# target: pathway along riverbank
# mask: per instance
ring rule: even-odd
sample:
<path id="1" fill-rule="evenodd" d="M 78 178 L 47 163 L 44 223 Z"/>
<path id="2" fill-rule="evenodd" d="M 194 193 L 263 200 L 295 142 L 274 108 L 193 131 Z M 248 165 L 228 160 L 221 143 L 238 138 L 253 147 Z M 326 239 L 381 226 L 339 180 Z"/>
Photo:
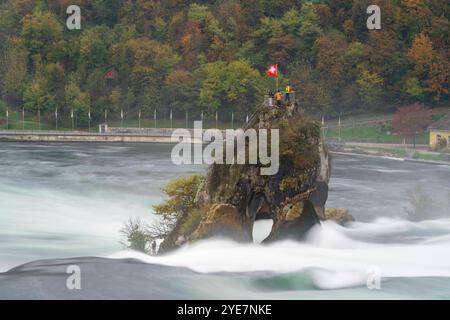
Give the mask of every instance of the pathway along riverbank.
<path id="1" fill-rule="evenodd" d="M 8 130 L 0 131 L 0 141 L 25 142 L 97 142 L 142 143 L 172 143 L 171 139 L 172 133 L 177 129 L 161 129 L 157 128 L 143 129 L 132 129 L 134 130 L 110 128 L 107 133 L 100 133 L 77 131 L 18 131 Z"/>

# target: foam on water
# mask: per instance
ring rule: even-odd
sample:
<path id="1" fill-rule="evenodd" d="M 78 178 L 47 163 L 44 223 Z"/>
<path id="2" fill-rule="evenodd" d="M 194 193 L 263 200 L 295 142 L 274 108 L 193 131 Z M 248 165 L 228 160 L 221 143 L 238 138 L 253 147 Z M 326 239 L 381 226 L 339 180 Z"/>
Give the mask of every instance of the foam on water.
<path id="1" fill-rule="evenodd" d="M 167 256 L 153 257 L 133 252 L 120 252 L 111 257 L 115 259 L 133 258 L 147 263 L 189 268 L 197 272 L 205 273 L 228 272 L 262 272 L 289 273 L 310 270 L 314 283 L 319 287 L 325 289 L 345 288 L 364 284 L 367 280 L 367 273 L 371 267 L 379 268 L 384 278 L 423 277 L 450 277 L 450 237 L 436 236 L 445 232 L 450 234 L 450 219 L 413 223 L 406 221 L 383 219 L 372 223 L 356 223 L 345 229 L 332 222 L 327 222 L 311 231 L 307 241 L 302 243 L 288 241 L 273 244 L 268 246 L 239 244 L 223 240 L 205 241 L 185 247 Z M 416 237 L 416 242 L 412 244 L 402 243 L 405 238 Z M 397 239 L 397 242 L 378 242 L 382 238 Z M 383 228 L 388 225 L 393 226 L 387 230 Z M 421 232 L 428 229 L 426 236 Z"/>

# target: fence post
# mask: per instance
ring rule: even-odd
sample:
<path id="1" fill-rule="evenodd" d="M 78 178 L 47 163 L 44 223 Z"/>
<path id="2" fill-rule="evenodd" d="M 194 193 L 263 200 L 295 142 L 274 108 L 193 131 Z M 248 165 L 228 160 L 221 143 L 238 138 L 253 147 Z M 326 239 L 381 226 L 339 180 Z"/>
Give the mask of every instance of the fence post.
<path id="1" fill-rule="evenodd" d="M 72 131 L 74 131 L 74 113 L 72 108 L 71 113 L 71 119 L 72 127 Z"/>
<path id="2" fill-rule="evenodd" d="M 232 128 L 234 131 L 234 113 L 233 111 L 231 115 L 232 121 L 231 119 L 232 123 Z"/>
<path id="3" fill-rule="evenodd" d="M 339 137 L 338 140 L 340 144 L 341 142 L 341 118 L 339 115 L 338 126 Z"/>
<path id="4" fill-rule="evenodd" d="M 138 126 L 140 130 L 141 128 L 141 110 L 139 110 L 138 115 Z"/>
<path id="5" fill-rule="evenodd" d="M 322 137 L 325 141 L 325 120 L 323 115 L 322 117 L 322 123 L 321 121 L 322 125 Z"/>

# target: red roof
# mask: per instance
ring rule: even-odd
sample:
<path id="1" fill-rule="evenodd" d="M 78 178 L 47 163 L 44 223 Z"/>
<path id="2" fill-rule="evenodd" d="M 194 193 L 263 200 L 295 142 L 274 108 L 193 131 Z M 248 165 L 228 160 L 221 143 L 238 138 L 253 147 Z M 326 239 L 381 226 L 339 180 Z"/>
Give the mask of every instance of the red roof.
<path id="1" fill-rule="evenodd" d="M 105 79 L 109 80 L 113 80 L 117 79 L 118 75 L 117 71 L 116 71 L 113 69 L 106 71 L 104 78 L 105 76 Z"/>

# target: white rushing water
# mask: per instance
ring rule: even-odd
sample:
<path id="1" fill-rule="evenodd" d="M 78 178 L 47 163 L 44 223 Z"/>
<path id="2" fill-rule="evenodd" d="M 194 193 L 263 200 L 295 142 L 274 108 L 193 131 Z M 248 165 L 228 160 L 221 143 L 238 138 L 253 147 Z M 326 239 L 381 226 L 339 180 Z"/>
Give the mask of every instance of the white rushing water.
<path id="1" fill-rule="evenodd" d="M 185 267 L 205 275 L 229 273 L 250 274 L 254 277 L 261 273 L 279 275 L 281 279 L 236 280 L 233 276 L 223 276 L 204 283 L 193 279 L 191 287 L 202 283 L 202 287 L 196 289 L 198 296 L 216 297 L 299 298 L 339 298 L 364 297 L 367 293 L 366 282 L 371 271 L 379 270 L 383 280 L 382 298 L 395 298 L 402 294 L 412 298 L 425 297 L 450 298 L 450 167 L 406 163 L 385 159 L 337 156 L 333 160 L 333 176 L 330 188 L 329 206 L 349 208 L 357 221 L 343 228 L 332 222 L 327 222 L 311 231 L 305 242 L 282 242 L 266 246 L 255 244 L 242 245 L 225 240 L 204 241 L 183 248 L 167 256 L 155 257 L 121 250 L 119 229 L 129 216 L 140 217 L 147 221 L 153 221 L 151 206 L 162 200 L 161 187 L 170 179 L 204 170 L 202 167 L 174 167 L 170 161 L 170 146 L 158 145 L 102 145 L 79 144 L 63 145 L 17 144 L 0 143 L 0 271 L 5 271 L 14 266 L 34 260 L 84 256 L 102 256 L 116 259 L 133 258 L 149 264 L 174 267 Z M 418 195 L 427 198 L 426 209 L 419 215 L 410 216 L 407 212 L 412 210 L 410 198 Z M 257 238 L 263 239 L 270 223 L 262 222 L 262 229 L 254 231 Z M 308 295 L 301 295 L 307 289 Z"/>
<path id="2" fill-rule="evenodd" d="M 314 282 L 321 289 L 332 289 L 350 287 L 366 283 L 368 273 L 374 268 L 380 269 L 383 277 L 389 278 L 416 277 L 450 277 L 450 219 L 414 223 L 398 220 L 383 219 L 370 223 L 353 223 L 346 229 L 332 222 L 327 222 L 311 231 L 308 238 L 304 243 L 290 242 L 281 242 L 267 246 L 239 244 L 224 240 L 206 241 L 190 246 L 164 257 L 151 257 L 138 253 L 122 252 L 111 256 L 115 258 L 134 258 L 147 263 L 189 268 L 200 273 L 227 272 L 258 272 L 265 271 L 281 273 L 288 273 L 312 269 L 317 269 L 314 273 Z M 375 242 L 384 237 L 395 239 L 399 241 L 383 243 Z M 413 243 L 403 243 L 409 240 Z"/>

